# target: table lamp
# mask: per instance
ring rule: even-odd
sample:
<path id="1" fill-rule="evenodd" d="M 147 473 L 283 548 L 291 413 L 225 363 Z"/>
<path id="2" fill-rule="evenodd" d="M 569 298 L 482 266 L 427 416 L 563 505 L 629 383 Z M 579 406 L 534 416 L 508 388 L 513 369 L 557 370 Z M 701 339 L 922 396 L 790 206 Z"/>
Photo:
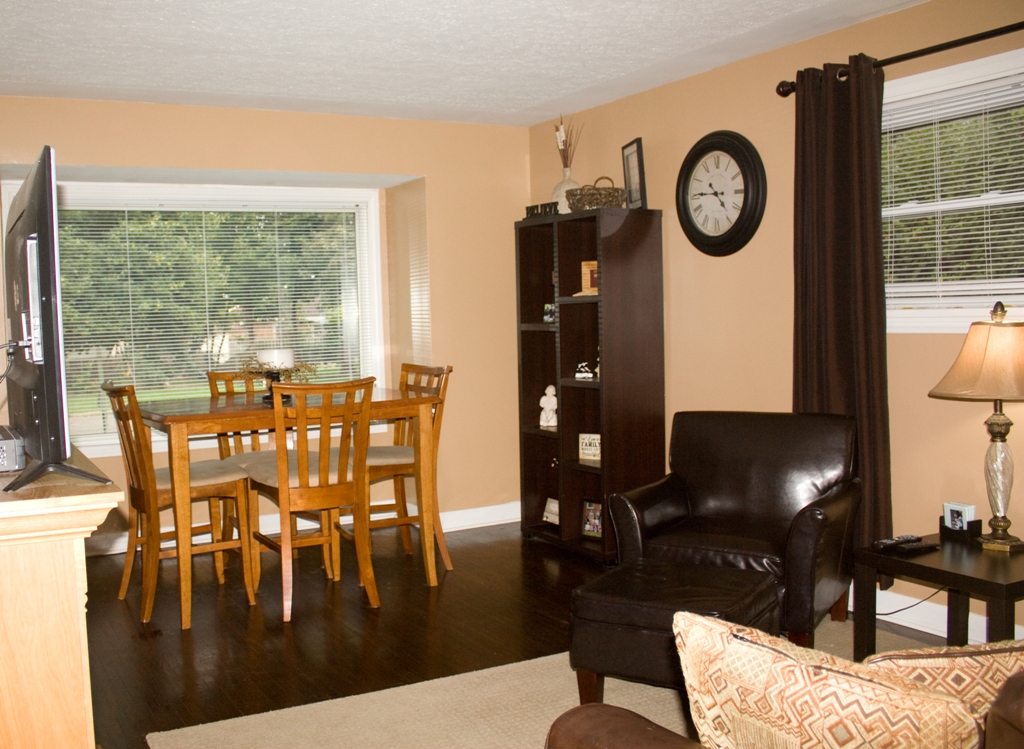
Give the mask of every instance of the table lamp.
<path id="1" fill-rule="evenodd" d="M 985 421 L 990 437 L 990 444 L 986 454 L 985 471 L 987 492 L 993 517 L 988 521 L 992 532 L 979 537 L 983 548 L 1007 552 L 1024 551 L 1024 542 L 1008 533 L 1011 522 L 1006 516 L 1013 482 L 1013 457 L 1006 441 L 1012 422 L 1003 412 L 1003 401 L 1024 401 L 1024 322 L 1005 322 L 1006 309 L 1001 302 L 996 302 L 991 312 L 992 321 L 972 323 L 959 355 L 945 376 L 929 393 L 929 397 L 954 400 L 993 401 L 994 413 Z"/>

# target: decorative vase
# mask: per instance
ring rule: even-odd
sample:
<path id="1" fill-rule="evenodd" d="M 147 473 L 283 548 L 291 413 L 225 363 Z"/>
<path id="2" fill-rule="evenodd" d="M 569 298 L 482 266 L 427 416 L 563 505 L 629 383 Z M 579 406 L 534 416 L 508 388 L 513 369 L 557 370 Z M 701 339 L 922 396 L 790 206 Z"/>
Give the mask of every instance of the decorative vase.
<path id="1" fill-rule="evenodd" d="M 552 193 L 551 202 L 558 202 L 558 212 L 561 214 L 568 214 L 570 210 L 565 194 L 567 190 L 579 188 L 579 185 L 570 178 L 570 167 L 563 167 L 563 179 L 554 188 Z"/>

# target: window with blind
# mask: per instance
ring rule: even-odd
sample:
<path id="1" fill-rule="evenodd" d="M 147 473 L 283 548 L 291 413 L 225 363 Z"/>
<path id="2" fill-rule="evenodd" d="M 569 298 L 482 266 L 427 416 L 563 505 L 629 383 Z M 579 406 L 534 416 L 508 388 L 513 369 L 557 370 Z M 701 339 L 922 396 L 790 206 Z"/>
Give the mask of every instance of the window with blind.
<path id="1" fill-rule="evenodd" d="M 59 185 L 59 224 L 67 387 L 72 436 L 79 445 L 100 440 L 115 428 L 97 383 L 109 378 L 135 384 L 141 399 L 165 399 L 208 393 L 206 370 L 237 370 L 241 361 L 262 349 L 291 348 L 296 360 L 317 365 L 315 380 L 343 380 L 384 373 L 378 247 L 368 228 L 376 219 L 376 199 L 352 200 L 348 189 L 340 202 L 317 188 L 276 189 L 263 195 L 258 188 L 214 189 L 202 186 L 130 186 L 131 198 L 121 197 L 115 186 Z"/>
<path id="2" fill-rule="evenodd" d="M 882 170 L 883 228 L 888 326 L 889 332 L 965 332 L 971 321 L 985 319 L 996 299 L 1011 307 L 1024 307 L 1024 51 L 1019 51 L 887 83 L 883 115 Z"/>

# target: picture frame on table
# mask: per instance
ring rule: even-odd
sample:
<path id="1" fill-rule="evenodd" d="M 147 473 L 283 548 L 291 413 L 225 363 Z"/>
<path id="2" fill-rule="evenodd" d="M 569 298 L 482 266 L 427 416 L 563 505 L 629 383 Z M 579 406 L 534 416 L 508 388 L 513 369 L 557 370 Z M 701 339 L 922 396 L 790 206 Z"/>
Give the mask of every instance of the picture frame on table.
<path id="1" fill-rule="evenodd" d="M 622 155 L 624 174 L 624 181 L 626 196 L 626 208 L 631 209 L 639 208 L 646 209 L 647 203 L 642 144 L 642 139 L 638 137 L 622 148 Z"/>
<path id="2" fill-rule="evenodd" d="M 975 520 L 975 506 L 957 502 L 948 502 L 943 505 L 944 512 L 943 517 L 945 527 L 955 530 L 964 531 L 967 529 L 967 523 L 971 521 Z"/>

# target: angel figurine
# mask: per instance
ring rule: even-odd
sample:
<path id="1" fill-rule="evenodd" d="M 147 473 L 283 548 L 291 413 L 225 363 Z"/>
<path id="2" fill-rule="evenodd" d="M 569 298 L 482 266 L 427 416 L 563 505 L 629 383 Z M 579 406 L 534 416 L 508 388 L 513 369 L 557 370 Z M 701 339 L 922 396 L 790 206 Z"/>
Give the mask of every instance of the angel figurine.
<path id="1" fill-rule="evenodd" d="M 545 394 L 540 400 L 541 411 L 540 422 L 540 427 L 557 427 L 557 407 L 558 403 L 556 395 L 556 389 L 554 385 L 548 385 L 545 390 Z"/>

